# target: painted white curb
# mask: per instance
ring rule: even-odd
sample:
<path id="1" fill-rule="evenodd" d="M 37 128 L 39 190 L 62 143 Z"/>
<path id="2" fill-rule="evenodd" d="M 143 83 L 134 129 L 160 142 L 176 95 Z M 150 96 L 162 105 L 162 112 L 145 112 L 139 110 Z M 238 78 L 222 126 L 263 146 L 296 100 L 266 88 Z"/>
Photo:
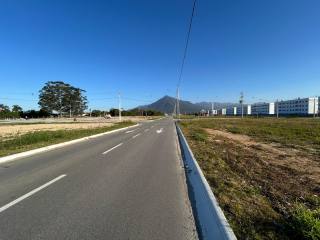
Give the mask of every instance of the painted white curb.
<path id="1" fill-rule="evenodd" d="M 3 157 L 0 158 L 0 164 L 12 161 L 25 157 L 29 156 L 48 151 L 52 150 L 66 146 L 80 142 L 90 139 L 96 138 L 101 136 L 110 134 L 124 130 L 135 127 L 139 126 L 139 124 L 138 124 L 131 126 L 113 130 L 106 132 L 81 138 L 57 144 L 51 145 L 44 147 L 28 151 L 15 154 Z"/>
<path id="2" fill-rule="evenodd" d="M 183 158 L 186 169 L 187 174 L 188 182 L 191 188 L 192 193 L 193 193 L 195 213 L 198 222 L 199 230 L 201 231 L 200 236 L 204 239 L 215 239 L 236 240 L 236 237 L 233 231 L 223 213 L 210 187 L 189 146 L 181 130 L 178 125 L 176 125 L 179 138 L 180 142 L 180 146 L 183 154 Z"/>

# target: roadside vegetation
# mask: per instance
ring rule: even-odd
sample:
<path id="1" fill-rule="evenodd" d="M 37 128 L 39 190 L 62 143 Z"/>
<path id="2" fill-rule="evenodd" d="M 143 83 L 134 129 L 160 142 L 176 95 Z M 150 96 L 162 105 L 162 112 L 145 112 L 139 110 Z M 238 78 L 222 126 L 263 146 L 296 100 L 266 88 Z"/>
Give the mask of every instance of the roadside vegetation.
<path id="1" fill-rule="evenodd" d="M 134 123 L 130 121 L 126 121 L 124 122 L 116 123 L 111 126 L 101 127 L 86 129 L 61 130 L 51 131 L 37 131 L 24 134 L 20 135 L 19 134 L 12 136 L 9 138 L 0 138 L 0 156 L 4 156 L 21 152 L 38 148 L 71 140 L 92 135 L 110 131 L 113 130 L 134 125 Z"/>
<path id="2" fill-rule="evenodd" d="M 182 120 L 180 124 L 194 154 L 235 233 L 239 239 L 320 239 L 320 120 L 307 118 L 287 118 L 275 119 L 271 118 L 247 119 L 226 118 L 222 119 L 198 119 Z"/>

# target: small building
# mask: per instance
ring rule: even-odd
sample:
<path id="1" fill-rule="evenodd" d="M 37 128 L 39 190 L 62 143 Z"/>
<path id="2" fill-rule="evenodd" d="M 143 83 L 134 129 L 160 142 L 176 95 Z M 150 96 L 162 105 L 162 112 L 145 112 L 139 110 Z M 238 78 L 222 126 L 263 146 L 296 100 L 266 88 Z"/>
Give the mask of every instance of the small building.
<path id="1" fill-rule="evenodd" d="M 274 115 L 275 113 L 275 103 L 256 103 L 251 106 L 251 111 L 252 115 Z"/>

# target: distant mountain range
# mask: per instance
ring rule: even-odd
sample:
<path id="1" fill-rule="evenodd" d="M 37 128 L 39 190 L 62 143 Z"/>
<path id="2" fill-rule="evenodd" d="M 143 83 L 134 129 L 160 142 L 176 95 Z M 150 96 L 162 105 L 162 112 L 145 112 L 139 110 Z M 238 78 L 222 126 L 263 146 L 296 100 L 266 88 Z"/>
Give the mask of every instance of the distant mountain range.
<path id="1" fill-rule="evenodd" d="M 138 107 L 138 108 L 148 110 L 154 110 L 159 111 L 163 113 L 172 114 L 175 108 L 176 102 L 176 98 L 168 96 L 165 96 L 151 104 Z M 179 103 L 180 107 L 180 112 L 188 114 L 189 113 L 193 113 L 200 112 L 202 109 L 207 110 L 211 110 L 212 107 L 211 102 L 205 102 L 193 103 L 189 101 L 182 100 L 181 99 Z M 236 106 L 239 104 L 231 103 L 222 103 L 214 102 L 214 109 L 219 109 L 232 106 Z"/>

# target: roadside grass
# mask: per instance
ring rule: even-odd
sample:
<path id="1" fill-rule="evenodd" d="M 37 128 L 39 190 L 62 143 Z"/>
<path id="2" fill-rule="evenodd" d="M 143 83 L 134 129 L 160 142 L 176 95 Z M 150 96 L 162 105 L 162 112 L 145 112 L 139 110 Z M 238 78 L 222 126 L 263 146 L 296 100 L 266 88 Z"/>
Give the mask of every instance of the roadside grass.
<path id="1" fill-rule="evenodd" d="M 286 147 L 295 147 L 309 150 L 313 149 L 320 154 L 320 119 L 304 118 L 262 118 L 258 119 L 250 118 L 239 119 L 231 118 L 226 118 L 224 119 L 200 119 L 195 121 L 192 125 L 197 125 L 202 128 L 208 128 L 228 131 L 232 133 L 243 134 L 252 137 L 256 140 L 271 143 L 278 143 Z"/>
<path id="2" fill-rule="evenodd" d="M 312 210 L 308 209 L 305 205 L 301 204 L 296 204 L 294 210 L 292 211 L 291 222 L 289 223 L 293 234 L 295 234 L 296 239 L 309 239 L 316 240 L 320 239 L 320 206 L 318 209 Z"/>
<path id="3" fill-rule="evenodd" d="M 47 124 L 80 124 L 84 122 L 72 122 L 68 121 L 70 122 L 65 121 L 57 122 L 47 122 L 41 121 L 37 121 L 35 122 L 0 122 L 0 126 L 8 126 L 25 125 L 30 125 Z"/>
<path id="4" fill-rule="evenodd" d="M 194 154 L 236 235 L 238 239 L 319 239 L 320 211 L 320 187 L 305 176 L 302 177 L 300 172 L 284 166 L 271 164 L 266 156 L 257 154 L 241 144 L 229 140 L 221 136 L 211 136 L 205 129 L 215 129 L 248 135 L 257 140 L 269 143 L 277 142 L 282 147 L 291 147 L 309 149 L 313 155 L 315 149 L 319 151 L 320 119 L 298 119 L 198 119 L 181 121 L 180 125 Z M 319 156 L 314 158 L 319 160 Z"/>
<path id="5" fill-rule="evenodd" d="M 0 139 L 0 156 L 5 156 L 46 146 L 63 142 L 80 138 L 113 130 L 134 125 L 134 123 L 130 121 L 124 121 L 126 122 L 116 123 L 112 126 L 106 127 L 102 127 L 87 129 L 64 130 L 50 131 L 41 131 L 31 132 L 23 135 L 11 136 L 10 139 Z"/>
<path id="6" fill-rule="evenodd" d="M 187 115 L 181 114 L 180 117 L 180 119 L 194 119 L 198 117 L 194 115 Z M 178 116 L 174 116 L 174 119 L 178 119 Z"/>

